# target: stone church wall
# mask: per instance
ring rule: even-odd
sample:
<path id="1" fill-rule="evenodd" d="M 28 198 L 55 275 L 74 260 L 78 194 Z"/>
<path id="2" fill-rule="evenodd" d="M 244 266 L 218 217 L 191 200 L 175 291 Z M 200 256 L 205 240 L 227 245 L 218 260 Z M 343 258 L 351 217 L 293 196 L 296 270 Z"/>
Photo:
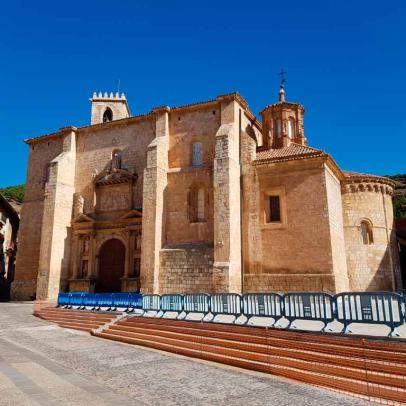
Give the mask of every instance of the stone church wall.
<path id="1" fill-rule="evenodd" d="M 170 171 L 168 175 L 168 181 L 166 197 L 166 233 L 165 240 L 167 245 L 171 245 L 180 243 L 203 242 L 213 242 L 213 176 L 211 168 L 191 168 L 188 170 L 177 172 Z M 193 187 L 203 187 L 205 191 L 205 222 L 190 223 L 188 216 L 188 192 Z"/>
<path id="2" fill-rule="evenodd" d="M 211 293 L 215 293 L 227 291 L 227 280 L 222 273 L 213 268 L 214 255 L 212 247 L 202 246 L 197 247 L 190 246 L 186 246 L 182 248 L 172 249 L 162 249 L 160 252 L 160 293 L 200 293 L 204 292 Z"/>
<path id="3" fill-rule="evenodd" d="M 326 168 L 325 173 L 325 179 L 327 198 L 329 225 L 330 229 L 331 249 L 333 270 L 335 278 L 335 291 L 338 292 L 348 291 L 349 286 L 346 257 L 345 252 L 345 246 L 343 222 L 343 212 L 341 194 L 341 186 L 340 181 L 334 173 L 330 169 Z"/>
<path id="4" fill-rule="evenodd" d="M 343 186 L 343 203 L 344 223 L 346 250 L 350 287 L 351 291 L 391 291 L 400 285 L 400 273 L 393 226 L 393 211 L 391 197 L 388 186 L 376 184 L 356 184 Z M 363 219 L 370 222 L 372 226 L 373 244 L 364 244 L 361 235 L 360 224 Z M 391 270 L 395 268 L 395 275 Z"/>
<path id="5" fill-rule="evenodd" d="M 171 111 L 169 127 L 170 132 L 168 157 L 169 161 L 168 183 L 165 195 L 166 227 L 165 243 L 171 245 L 179 243 L 204 242 L 213 242 L 213 166 L 215 142 L 215 135 L 220 124 L 220 114 L 218 106 L 214 105 L 203 109 L 180 112 L 176 110 Z M 203 188 L 205 192 L 205 217 L 204 222 L 191 223 L 188 214 L 188 193 L 193 188 Z M 202 164 L 196 167 L 192 165 L 194 143 L 200 143 L 202 152 Z"/>
<path id="6" fill-rule="evenodd" d="M 122 158 L 122 167 L 131 171 L 135 171 L 138 175 L 138 179 L 134 186 L 134 207 L 142 207 L 143 173 L 146 166 L 146 159 L 147 147 L 154 138 L 155 134 L 154 121 L 150 118 L 145 118 L 138 121 L 132 121 L 121 124 L 118 124 L 113 122 L 102 127 L 88 128 L 79 132 L 77 143 L 77 159 L 75 183 L 77 194 L 83 196 L 84 200 L 84 212 L 92 212 L 94 203 L 94 187 L 92 181 L 92 176 L 96 173 L 102 172 L 111 161 L 112 153 L 115 150 L 120 150 Z"/>
<path id="7" fill-rule="evenodd" d="M 293 161 L 277 165 L 269 165 L 266 170 L 259 168 L 253 178 L 253 184 L 249 186 L 252 193 L 252 200 L 249 204 L 249 220 L 248 224 L 249 244 L 248 262 L 245 267 L 244 291 L 321 291 L 332 292 L 336 291 L 330 234 L 330 229 L 325 176 L 325 170 L 322 163 L 316 164 L 314 160 L 305 162 Z M 265 193 L 274 191 L 282 194 L 281 204 L 282 213 L 285 217 L 281 225 L 266 224 L 263 203 Z"/>
<path id="8" fill-rule="evenodd" d="M 39 263 L 39 258 L 44 202 L 45 184 L 47 180 L 49 169 L 49 163 L 62 152 L 62 138 L 49 138 L 29 146 L 30 150 L 28 165 L 25 195 L 24 202 L 21 213 L 21 219 L 19 233 L 19 243 L 17 256 L 15 277 L 12 287 L 12 300 L 28 300 L 36 295 L 37 278 Z"/>

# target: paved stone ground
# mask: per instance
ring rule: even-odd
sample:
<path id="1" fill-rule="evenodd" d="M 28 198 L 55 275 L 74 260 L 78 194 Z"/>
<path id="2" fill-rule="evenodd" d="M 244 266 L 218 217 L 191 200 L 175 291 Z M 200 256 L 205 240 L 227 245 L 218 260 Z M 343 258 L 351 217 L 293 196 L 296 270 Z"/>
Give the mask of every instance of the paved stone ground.
<path id="1" fill-rule="evenodd" d="M 0 303 L 0 405 L 99 405 L 236 405 L 327 405 L 331 406 L 364 405 L 369 403 L 359 399 L 267 375 L 219 365 L 97 338 L 81 332 L 61 328 L 32 316 L 32 303 Z"/>

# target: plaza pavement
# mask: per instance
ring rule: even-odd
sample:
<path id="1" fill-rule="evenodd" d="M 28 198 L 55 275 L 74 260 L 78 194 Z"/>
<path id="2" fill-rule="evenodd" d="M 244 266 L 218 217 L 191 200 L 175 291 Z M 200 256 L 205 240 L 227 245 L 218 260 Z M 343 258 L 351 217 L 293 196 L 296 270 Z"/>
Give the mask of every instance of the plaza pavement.
<path id="1" fill-rule="evenodd" d="M 31 316 L 33 303 L 0 303 L 0 405 L 73 405 L 77 406 L 110 405 L 250 405 L 328 406 L 367 405 L 366 401 L 265 374 L 246 371 L 217 364 L 205 362 L 161 352 L 100 339 L 85 333 L 62 328 Z"/>

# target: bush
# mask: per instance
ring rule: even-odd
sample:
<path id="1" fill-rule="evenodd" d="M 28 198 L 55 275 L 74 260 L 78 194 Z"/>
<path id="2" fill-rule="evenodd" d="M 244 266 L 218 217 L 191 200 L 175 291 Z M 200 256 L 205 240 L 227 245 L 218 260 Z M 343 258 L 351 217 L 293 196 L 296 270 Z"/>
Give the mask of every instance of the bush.
<path id="1" fill-rule="evenodd" d="M 22 202 L 24 198 L 25 186 L 24 184 L 20 185 L 12 186 L 4 188 L 0 188 L 0 194 L 1 194 L 7 198 L 16 200 L 20 202 Z"/>

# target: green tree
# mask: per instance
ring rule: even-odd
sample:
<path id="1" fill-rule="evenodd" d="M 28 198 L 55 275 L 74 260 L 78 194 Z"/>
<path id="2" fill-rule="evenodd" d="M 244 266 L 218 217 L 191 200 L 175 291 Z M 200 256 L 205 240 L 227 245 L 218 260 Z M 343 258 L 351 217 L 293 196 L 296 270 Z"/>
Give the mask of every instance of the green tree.
<path id="1" fill-rule="evenodd" d="M 25 186 L 25 184 L 21 184 L 23 185 L 18 185 L 6 187 L 4 188 L 0 188 L 0 194 L 1 194 L 6 197 L 12 199 L 22 202 L 24 198 Z"/>

